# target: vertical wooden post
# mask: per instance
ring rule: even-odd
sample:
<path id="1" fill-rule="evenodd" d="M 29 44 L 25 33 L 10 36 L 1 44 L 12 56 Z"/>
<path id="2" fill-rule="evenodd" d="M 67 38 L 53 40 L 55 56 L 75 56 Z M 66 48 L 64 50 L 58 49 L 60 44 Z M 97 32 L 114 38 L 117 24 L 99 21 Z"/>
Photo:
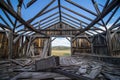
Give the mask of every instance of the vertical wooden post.
<path id="1" fill-rule="evenodd" d="M 73 53 L 73 48 L 72 41 L 72 37 L 70 37 L 71 49 L 71 57 Z"/>
<path id="2" fill-rule="evenodd" d="M 91 53 L 94 54 L 94 48 L 93 44 L 95 36 L 94 35 L 92 39 L 90 39 L 91 45 Z"/>
<path id="3" fill-rule="evenodd" d="M 29 56 L 29 52 L 30 46 L 32 39 L 32 37 L 30 37 L 27 47 L 26 54 L 27 58 Z"/>
<path id="4" fill-rule="evenodd" d="M 111 33 L 110 35 L 110 30 L 107 30 L 106 37 L 107 42 L 108 54 L 110 57 L 112 55 L 112 51 L 111 42 L 111 35 L 110 37 Z"/>
<path id="5" fill-rule="evenodd" d="M 91 42 L 91 53 L 94 54 L 93 47 L 94 49 L 93 45 L 93 42 Z"/>
<path id="6" fill-rule="evenodd" d="M 11 59 L 13 56 L 13 35 L 11 31 L 9 31 L 8 34 L 9 34 L 8 39 L 8 49 L 9 47 L 8 52 L 8 56 L 9 54 L 8 58 Z"/>
<path id="7" fill-rule="evenodd" d="M 49 38 L 49 43 L 48 47 L 49 45 L 48 50 L 49 48 L 48 52 L 48 56 L 52 55 L 51 54 L 51 38 Z"/>

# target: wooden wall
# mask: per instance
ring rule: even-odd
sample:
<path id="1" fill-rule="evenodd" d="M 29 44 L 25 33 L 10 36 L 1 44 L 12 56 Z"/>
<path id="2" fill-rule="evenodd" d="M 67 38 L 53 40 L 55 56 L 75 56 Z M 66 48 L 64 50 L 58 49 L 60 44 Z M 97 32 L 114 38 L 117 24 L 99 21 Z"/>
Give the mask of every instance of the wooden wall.
<path id="1" fill-rule="evenodd" d="M 77 29 L 67 24 L 64 23 L 61 24 L 61 26 L 60 25 L 59 23 L 56 24 L 45 29 L 41 29 L 41 32 L 47 34 L 48 36 L 75 35 L 76 33 L 79 32 L 79 29 Z M 62 27 L 61 27 L 62 26 Z"/>
<path id="2" fill-rule="evenodd" d="M 109 55 L 107 47 L 106 38 L 100 35 L 95 35 L 93 38 L 92 42 L 93 44 L 93 54 L 98 55 Z"/>
<path id="3" fill-rule="evenodd" d="M 112 46 L 112 56 L 119 56 L 120 58 L 120 33 L 118 33 L 114 35 L 111 40 L 113 40 L 111 42 L 113 43 L 111 44 Z"/>
<path id="4" fill-rule="evenodd" d="M 71 43 L 71 47 L 72 51 L 71 49 L 72 53 L 71 51 L 72 55 L 78 55 L 84 53 L 91 53 L 91 45 L 89 41 L 85 38 L 77 38 L 77 39 L 72 42 L 74 43 Z"/>
<path id="5" fill-rule="evenodd" d="M 111 56 L 116 56 L 116 57 L 120 56 L 120 33 L 115 33 L 117 34 L 112 35 L 110 39 L 111 40 L 111 44 L 109 44 L 113 47 L 111 49 L 112 53 L 109 53 L 108 45 L 106 37 L 106 34 L 98 34 L 92 37 L 89 37 L 89 40 L 84 37 L 78 37 L 75 41 L 74 39 L 73 41 L 74 37 L 71 37 L 71 53 L 72 55 L 76 55 L 76 54 L 78 55 L 83 53 L 83 54 L 87 53 L 93 55 Z M 34 55 L 40 55 L 43 51 L 45 45 L 45 41 L 48 40 L 50 40 L 50 37 L 41 37 L 33 39 L 33 40 L 31 43 L 30 41 L 30 37 L 25 37 L 25 41 L 24 38 L 24 36 L 22 36 L 14 43 L 12 43 L 12 58 L 16 58 L 24 56 L 28 55 L 27 50 L 29 50 L 28 46 L 30 46 L 31 48 L 32 44 L 34 44 Z M 5 32 L 1 32 L 0 35 L 0 58 L 9 58 L 7 57 L 11 54 L 9 54 L 9 39 L 6 34 Z M 49 55 L 51 54 L 51 42 L 49 42 L 48 56 Z M 18 38 L 18 34 L 16 37 L 14 34 L 13 39 L 14 40 L 17 36 Z M 29 41 L 30 43 L 30 45 L 29 45 Z"/>
<path id="6" fill-rule="evenodd" d="M 33 41 L 34 45 L 34 51 L 35 55 L 41 55 L 45 46 L 45 41 L 51 38 L 37 38 Z M 48 44 L 50 45 L 49 48 L 48 55 L 49 55 L 51 51 L 50 50 L 50 46 L 51 46 L 49 42 Z"/>
<path id="7" fill-rule="evenodd" d="M 8 41 L 7 37 L 5 33 L 0 33 L 0 58 L 7 58 L 8 56 Z"/>

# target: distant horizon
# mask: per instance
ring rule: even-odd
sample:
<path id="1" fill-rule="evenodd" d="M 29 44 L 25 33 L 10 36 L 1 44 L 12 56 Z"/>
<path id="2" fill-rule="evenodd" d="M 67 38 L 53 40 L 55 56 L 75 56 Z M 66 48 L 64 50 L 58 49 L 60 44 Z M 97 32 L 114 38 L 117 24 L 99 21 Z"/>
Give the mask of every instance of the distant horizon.
<path id="1" fill-rule="evenodd" d="M 62 37 L 63 38 L 57 38 L 53 41 L 52 42 L 52 47 L 57 46 L 63 46 L 70 47 L 71 46 L 70 43 L 66 38 Z"/>
<path id="2" fill-rule="evenodd" d="M 51 46 L 54 47 L 71 47 L 69 46 L 57 45 L 59 46 Z"/>

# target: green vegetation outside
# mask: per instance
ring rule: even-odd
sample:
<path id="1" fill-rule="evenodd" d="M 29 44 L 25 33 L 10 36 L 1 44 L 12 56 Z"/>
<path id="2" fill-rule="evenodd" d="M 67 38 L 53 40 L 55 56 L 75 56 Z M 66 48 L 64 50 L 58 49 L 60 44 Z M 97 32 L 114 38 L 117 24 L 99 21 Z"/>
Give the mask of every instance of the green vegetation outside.
<path id="1" fill-rule="evenodd" d="M 53 47 L 52 48 L 52 55 L 59 56 L 70 56 L 70 47 L 62 46 L 55 46 Z"/>

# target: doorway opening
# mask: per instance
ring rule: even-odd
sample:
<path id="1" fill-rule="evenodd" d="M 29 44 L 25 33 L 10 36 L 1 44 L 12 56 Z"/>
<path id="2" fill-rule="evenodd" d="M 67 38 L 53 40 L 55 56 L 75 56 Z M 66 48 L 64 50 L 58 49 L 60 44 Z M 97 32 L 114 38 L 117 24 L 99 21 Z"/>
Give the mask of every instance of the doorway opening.
<path id="1" fill-rule="evenodd" d="M 51 40 L 52 40 L 51 45 L 51 55 L 60 56 L 70 56 L 71 54 L 71 48 L 70 37 L 52 37 Z"/>

